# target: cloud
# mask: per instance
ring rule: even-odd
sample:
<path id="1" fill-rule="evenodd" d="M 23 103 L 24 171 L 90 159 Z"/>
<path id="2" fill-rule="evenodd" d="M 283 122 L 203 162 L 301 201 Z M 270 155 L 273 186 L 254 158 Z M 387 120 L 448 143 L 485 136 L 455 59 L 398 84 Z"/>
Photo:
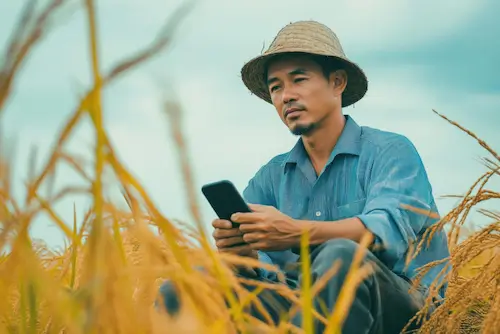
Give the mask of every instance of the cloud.
<path id="1" fill-rule="evenodd" d="M 225 178 L 233 180 L 241 190 L 256 170 L 273 156 L 291 149 L 296 139 L 290 135 L 278 118 L 273 108 L 254 97 L 247 96 L 229 83 L 217 80 L 215 75 L 184 77 L 177 87 L 180 99 L 185 108 L 185 132 L 190 145 L 190 155 L 194 164 L 198 187 L 203 183 Z M 382 70 L 374 72 L 372 90 L 356 107 L 345 110 L 360 124 L 404 134 L 412 140 L 421 154 L 430 176 L 437 197 L 451 193 L 462 193 L 484 169 L 475 158 L 484 152 L 475 142 L 434 114 L 431 109 L 455 109 L 460 115 L 467 106 L 450 102 L 446 103 L 421 80 L 423 75 L 420 67 L 397 68 L 389 73 Z M 119 151 L 130 168 L 138 172 L 157 198 L 161 198 L 168 212 L 183 212 L 173 208 L 185 200 L 177 193 L 182 193 L 182 182 L 173 176 L 178 174 L 174 150 L 169 141 L 168 127 L 158 108 L 142 109 L 139 114 L 139 105 L 144 105 L 141 99 L 136 98 L 137 106 L 133 104 L 119 108 L 127 117 L 121 119 L 120 124 L 110 130 Z M 145 100 L 158 101 L 158 95 L 150 87 L 135 92 Z M 493 97 L 481 99 L 471 95 L 471 101 L 498 101 Z M 154 158 L 154 164 L 148 150 L 162 152 L 161 156 Z M 134 81 L 137 86 L 148 87 L 146 75 L 142 84 Z M 168 190 L 161 190 L 159 184 L 168 184 Z M 205 207 L 206 216 L 212 215 L 211 210 Z M 450 209 L 449 204 L 443 204 L 442 208 Z"/>
<path id="2" fill-rule="evenodd" d="M 210 78 L 193 77 L 180 81 L 176 87 L 180 101 L 184 108 L 184 132 L 187 139 L 199 187 L 203 183 L 228 177 L 242 190 L 248 180 L 260 165 L 268 161 L 272 156 L 288 149 L 290 144 L 296 140 L 283 127 L 274 113 L 264 118 L 261 112 L 254 112 L 241 102 L 242 97 L 229 94 L 227 85 Z M 170 213 L 181 212 L 177 209 L 184 199 L 179 193 L 183 193 L 182 184 L 175 148 L 172 143 L 168 121 L 160 107 L 160 95 L 144 76 L 144 82 L 135 79 L 131 105 L 126 101 L 120 109 L 124 115 L 119 122 L 110 123 L 108 128 L 118 153 L 132 170 L 137 172 L 140 178 L 146 183 L 156 199 L 161 198 L 161 206 Z M 151 108 L 140 108 L 146 104 Z M 276 134 L 281 131 L 282 137 Z M 158 186 L 163 183 L 166 187 Z"/>
<path id="3" fill-rule="evenodd" d="M 372 81 L 369 92 L 365 98 L 353 108 L 348 108 L 347 112 L 364 125 L 403 134 L 412 140 L 419 151 L 426 166 L 437 196 L 453 193 L 463 193 L 485 169 L 478 160 L 487 153 L 475 140 L 434 113 L 432 108 L 476 132 L 489 143 L 494 144 L 499 136 L 494 128 L 487 125 L 488 119 L 495 121 L 498 117 L 496 112 L 500 107 L 498 96 L 491 94 L 478 94 L 450 95 L 445 88 L 432 86 L 425 77 L 425 71 L 419 66 L 399 66 L 388 71 L 384 68 L 372 72 Z"/>
<path id="4" fill-rule="evenodd" d="M 463 123 L 491 141 L 497 140 L 496 128 L 485 117 L 495 118 L 500 102 L 495 94 L 480 93 L 459 95 L 443 86 L 432 85 L 429 79 L 430 64 L 422 65 L 416 58 L 396 63 L 389 61 L 391 50 L 408 51 L 433 47 L 462 31 L 485 11 L 485 1 L 455 3 L 450 1 L 432 2 L 356 1 L 314 2 L 282 1 L 239 1 L 203 0 L 181 27 L 173 49 L 107 88 L 103 96 L 106 126 L 119 155 L 125 164 L 143 183 L 163 212 L 172 217 L 189 218 L 175 149 L 172 144 L 167 121 L 161 110 L 161 91 L 155 80 L 163 75 L 173 79 L 185 112 L 185 130 L 195 171 L 196 186 L 223 178 L 231 179 L 241 191 L 259 167 L 275 155 L 287 151 L 296 140 L 281 123 L 273 107 L 249 94 L 239 78 L 239 71 L 244 62 L 259 53 L 264 41 L 268 46 L 278 30 L 289 21 L 315 19 L 327 24 L 338 33 L 347 53 L 365 64 L 370 83 L 368 95 L 353 108 L 346 109 L 359 123 L 405 134 L 415 143 L 426 164 L 437 197 L 449 193 L 462 193 L 484 169 L 477 160 L 484 152 L 474 141 L 432 113 L 434 108 Z M 54 31 L 35 51 L 20 76 L 3 125 L 9 135 L 18 133 L 21 138 L 18 157 L 25 162 L 32 144 L 40 146 L 43 160 L 65 118 L 77 103 L 76 93 L 90 82 L 85 17 L 81 11 L 71 21 Z M 151 1 L 108 1 L 99 2 L 100 41 L 103 69 L 149 43 L 169 14 L 180 2 Z M 71 151 L 81 153 L 90 152 L 93 135 L 87 121 L 70 142 Z M 56 244 L 59 237 L 53 228 L 46 230 L 47 220 L 43 218 L 34 233 Z M 72 198 L 58 206 L 58 213 L 69 223 L 72 218 Z M 58 174 L 60 184 L 75 181 L 75 175 L 64 169 Z M 213 211 L 200 195 L 200 202 L 206 219 L 213 217 Z M 385 65 L 372 62 L 373 56 L 389 52 Z M 0 14 L 0 31 L 9 31 L 8 21 Z M 0 13 L 10 13 L 10 7 L 1 3 Z M 17 173 L 24 176 L 27 169 L 21 167 Z M 87 209 L 82 199 L 77 209 Z M 450 204 L 440 204 L 445 212 Z"/>
<path id="5" fill-rule="evenodd" d="M 487 1 L 465 2 L 458 4 L 450 0 L 437 2 L 428 0 L 419 2 L 379 0 L 346 0 L 331 2 L 314 0 L 307 3 L 297 0 L 287 1 L 283 0 L 270 2 L 262 0 L 250 1 L 241 1 L 214 0 L 201 2 L 193 15 L 188 19 L 190 35 L 193 42 L 200 43 L 205 47 L 211 45 L 216 49 L 218 45 L 223 45 L 224 50 L 235 52 L 239 50 L 251 50 L 254 55 L 264 40 L 268 46 L 274 36 L 282 26 L 292 21 L 313 19 L 325 23 L 338 33 L 342 42 L 348 46 L 347 50 L 368 50 L 372 52 L 394 47 L 401 49 L 421 47 L 426 44 L 439 41 L 448 36 L 454 34 L 476 18 L 486 7 Z M 232 47 L 227 49 L 230 38 Z"/>

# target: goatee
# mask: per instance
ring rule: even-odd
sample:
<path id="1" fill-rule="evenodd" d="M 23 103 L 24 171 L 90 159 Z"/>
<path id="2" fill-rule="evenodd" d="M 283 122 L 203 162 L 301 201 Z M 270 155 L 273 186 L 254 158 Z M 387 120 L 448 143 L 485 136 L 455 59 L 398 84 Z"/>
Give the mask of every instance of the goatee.
<path id="1" fill-rule="evenodd" d="M 298 125 L 290 130 L 292 134 L 298 136 L 307 135 L 313 132 L 316 127 L 316 124 L 314 123 L 306 125 Z"/>

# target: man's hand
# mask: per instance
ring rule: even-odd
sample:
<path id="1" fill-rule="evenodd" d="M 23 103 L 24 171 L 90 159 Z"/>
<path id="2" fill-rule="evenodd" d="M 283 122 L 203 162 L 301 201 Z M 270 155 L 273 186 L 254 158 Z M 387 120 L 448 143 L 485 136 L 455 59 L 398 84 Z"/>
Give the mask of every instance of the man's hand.
<path id="1" fill-rule="evenodd" d="M 282 213 L 272 206 L 268 206 L 249 204 L 250 209 L 254 212 L 248 213 L 236 213 L 231 218 L 235 223 L 240 223 L 239 230 L 244 233 L 242 239 L 249 244 L 253 249 L 260 250 L 273 251 L 284 250 L 296 247 L 300 244 L 301 235 L 305 228 L 308 228 L 308 223 L 301 221 L 297 221 Z"/>
<path id="2" fill-rule="evenodd" d="M 226 252 L 242 256 L 250 257 L 256 259 L 258 258 L 257 251 L 251 248 L 243 239 L 243 234 L 238 227 L 234 228 L 233 229 L 231 221 L 217 219 L 212 222 L 212 226 L 215 228 L 213 235 L 219 252 Z M 257 277 L 257 272 L 252 268 L 245 266 L 236 266 L 237 271 L 238 271 L 245 276 L 250 277 Z"/>
<path id="3" fill-rule="evenodd" d="M 255 250 L 250 247 L 243 239 L 243 234 L 238 227 L 234 228 L 233 229 L 231 221 L 217 219 L 212 222 L 212 225 L 215 229 L 213 235 L 217 247 L 220 252 L 227 252 L 235 254 L 242 256 L 246 256 L 254 258 L 257 258 L 257 254 Z"/>

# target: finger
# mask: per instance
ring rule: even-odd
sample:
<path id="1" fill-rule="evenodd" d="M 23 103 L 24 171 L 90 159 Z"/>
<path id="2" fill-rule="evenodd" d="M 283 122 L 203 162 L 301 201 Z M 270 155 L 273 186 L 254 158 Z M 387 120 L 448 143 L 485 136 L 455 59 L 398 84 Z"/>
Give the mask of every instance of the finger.
<path id="1" fill-rule="evenodd" d="M 224 229 L 230 229 L 232 228 L 232 224 L 231 222 L 227 220 L 216 219 L 212 222 L 212 226 L 215 228 Z"/>
<path id="2" fill-rule="evenodd" d="M 229 237 L 241 236 L 243 233 L 239 228 L 223 229 L 216 228 L 213 233 L 213 237 L 216 239 L 231 238 Z"/>
<path id="3" fill-rule="evenodd" d="M 260 242 L 264 239 L 265 235 L 262 233 L 255 232 L 253 233 L 246 233 L 242 236 L 242 240 L 245 242 L 250 244 Z"/>
<path id="4" fill-rule="evenodd" d="M 253 248 L 251 247 L 247 244 L 245 244 L 241 245 L 232 247 L 224 248 L 219 249 L 219 252 L 223 253 L 227 253 L 236 254 L 242 256 L 249 256 L 252 254 Z"/>
<path id="5" fill-rule="evenodd" d="M 243 236 L 237 236 L 235 237 L 231 237 L 227 238 L 219 239 L 216 241 L 216 245 L 219 249 L 221 248 L 225 248 L 232 247 L 232 246 L 245 244 L 245 242 L 243 238 Z"/>
<path id="6" fill-rule="evenodd" d="M 250 233 L 254 232 L 265 231 L 265 226 L 267 226 L 263 223 L 257 222 L 259 223 L 241 223 L 239 226 L 239 230 L 243 233 Z"/>
<path id="7" fill-rule="evenodd" d="M 262 220 L 262 215 L 259 213 L 249 212 L 251 213 L 236 213 L 231 216 L 231 220 L 237 223 L 254 223 Z"/>
<path id="8" fill-rule="evenodd" d="M 268 250 L 273 250 L 272 247 L 269 247 L 269 243 L 261 240 L 261 241 L 254 242 L 252 243 L 248 243 L 249 246 L 254 250 L 264 250 L 270 251 Z"/>

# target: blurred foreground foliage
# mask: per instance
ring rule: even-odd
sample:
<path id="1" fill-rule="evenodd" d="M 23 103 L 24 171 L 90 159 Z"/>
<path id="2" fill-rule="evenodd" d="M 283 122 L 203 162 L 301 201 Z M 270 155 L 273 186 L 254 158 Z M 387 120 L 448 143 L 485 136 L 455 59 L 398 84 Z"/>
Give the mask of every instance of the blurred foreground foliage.
<path id="1" fill-rule="evenodd" d="M 316 317 L 328 324 L 327 333 L 338 333 L 350 304 L 350 297 L 359 282 L 370 273 L 370 266 L 354 263 L 343 293 L 330 317 L 326 319 L 310 308 L 311 298 L 322 283 L 305 284 L 300 291 L 293 291 L 283 286 L 260 286 L 251 294 L 240 285 L 249 282 L 233 274 L 236 266 L 262 266 L 258 261 L 217 253 L 213 248 L 199 214 L 187 151 L 182 131 L 182 112 L 179 101 L 171 98 L 164 100 L 164 110 L 170 121 L 172 138 L 175 142 L 195 227 L 175 222 L 162 215 L 142 186 L 116 155 L 102 122 L 101 93 L 106 86 L 166 49 L 174 36 L 175 29 L 190 7 L 190 2 L 182 6 L 175 12 L 149 46 L 126 58 L 105 74 L 100 72 L 94 1 L 87 0 L 84 7 L 88 20 L 89 54 L 92 60 L 93 85 L 84 95 L 60 133 L 46 163 L 39 173 L 33 165 L 24 202 L 20 204 L 12 195 L 11 165 L 8 158 L 2 156 L 0 162 L 0 296 L 0 332 L 5 333 L 213 333 L 257 332 L 278 333 L 293 330 L 311 333 L 312 318 Z M 422 327 L 422 333 L 493 333 L 500 325 L 500 301 L 499 212 L 482 210 L 483 214 L 491 218 L 491 224 L 471 234 L 463 241 L 458 240 L 468 215 L 479 203 L 500 198 L 500 193 L 487 188 L 490 179 L 499 175 L 500 156 L 470 131 L 439 115 L 467 133 L 488 151 L 490 157 L 483 159 L 488 171 L 478 179 L 456 207 L 440 220 L 436 228 L 446 226 L 449 230 L 452 270 L 447 276 L 450 286 L 446 301 Z M 37 10 L 36 1 L 27 1 L 0 65 L 0 116 L 4 111 L 18 72 L 34 47 L 48 32 L 49 25 L 70 1 L 64 0 L 50 0 L 41 10 Z M 251 317 L 243 309 L 251 303 L 260 306 L 256 295 L 264 288 L 275 289 L 295 302 L 291 314 L 303 307 L 304 329 L 300 331 L 284 319 L 279 326 L 272 326 Z M 65 145 L 74 128 L 85 117 L 90 117 L 95 131 L 95 147 L 92 171 L 86 171 L 73 155 L 65 150 Z M 42 213 L 47 214 L 64 234 L 68 241 L 68 247 L 57 253 L 29 236 L 30 224 Z M 164 279 L 173 280 L 180 288 L 183 304 L 180 315 L 174 319 L 159 312 L 154 306 L 159 286 Z M 66 186 L 49 196 L 42 196 L 39 190 L 43 184 L 54 179 L 56 165 L 67 163 L 86 181 L 87 187 Z M 53 208 L 57 202 L 75 193 L 88 195 L 92 200 L 92 206 L 83 217 L 77 217 L 76 207 L 73 222 L 64 222 Z M 106 168 L 112 170 L 128 207 L 124 210 L 104 197 L 103 172 Z M 203 266 L 207 272 L 194 271 L 194 266 Z M 307 235 L 301 244 L 306 252 Z M 356 258 L 361 259 L 364 246 Z M 368 236 L 362 244 L 369 242 Z"/>

